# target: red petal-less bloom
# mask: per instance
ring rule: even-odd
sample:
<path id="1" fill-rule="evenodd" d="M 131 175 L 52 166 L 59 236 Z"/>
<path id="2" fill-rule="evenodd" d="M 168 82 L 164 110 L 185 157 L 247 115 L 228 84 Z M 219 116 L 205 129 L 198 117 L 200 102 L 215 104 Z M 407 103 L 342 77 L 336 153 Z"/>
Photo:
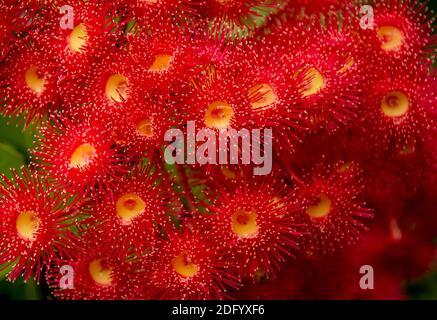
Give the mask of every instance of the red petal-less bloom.
<path id="1" fill-rule="evenodd" d="M 33 276 L 39 283 L 41 270 L 59 255 L 69 255 L 73 249 L 76 236 L 68 229 L 76 224 L 73 209 L 67 205 L 67 200 L 64 194 L 53 189 L 47 179 L 39 173 L 24 170 L 22 173 L 14 172 L 11 180 L 2 175 L 0 179 L 0 236 L 2 240 L 0 244 L 0 264 L 3 269 L 11 267 L 8 277 L 13 282 L 22 274 L 26 281 Z"/>
<path id="2" fill-rule="evenodd" d="M 131 153 L 139 157 L 144 156 L 148 158 L 152 158 L 157 154 L 162 153 L 162 147 L 168 143 L 164 141 L 166 131 L 170 129 L 178 123 L 177 114 L 174 113 L 177 105 L 174 101 L 151 95 L 137 99 L 129 104 L 128 109 L 123 112 L 116 112 L 110 115 L 106 120 L 112 126 L 114 133 L 114 138 L 119 145 L 126 146 Z"/>
<path id="3" fill-rule="evenodd" d="M 47 112 L 56 110 L 58 107 L 57 76 L 54 63 L 49 52 L 42 51 L 34 45 L 23 49 L 18 55 L 10 57 L 5 63 L 6 65 L 0 69 L 0 100 L 4 102 L 1 108 L 4 114 L 18 116 L 26 114 L 27 124 L 34 119 L 40 121 Z"/>
<path id="4" fill-rule="evenodd" d="M 130 103 L 134 102 L 136 97 L 142 94 L 141 75 L 142 70 L 138 68 L 133 60 L 128 56 L 126 51 L 119 49 L 114 49 L 104 58 L 89 66 L 83 77 L 77 79 L 74 77 L 66 81 L 63 85 L 63 89 L 66 103 L 73 109 L 83 112 L 82 110 L 89 112 L 105 114 L 109 114 L 125 112 L 130 109 Z"/>
<path id="5" fill-rule="evenodd" d="M 57 188 L 65 189 L 69 192 L 84 195 L 97 190 L 110 190 L 110 180 L 127 171 L 122 162 L 126 158 L 115 146 L 107 127 L 98 121 L 76 115 L 77 119 L 70 119 L 68 115 L 59 120 L 55 120 L 40 129 L 42 134 L 38 139 L 37 146 L 33 153 L 37 166 L 45 170 L 53 180 Z"/>
<path id="6" fill-rule="evenodd" d="M 45 24 L 43 29 L 35 33 L 33 37 L 38 43 L 52 52 L 53 58 L 56 60 L 60 70 L 67 79 L 71 77 L 75 78 L 85 72 L 89 64 L 96 60 L 104 57 L 106 52 L 114 48 L 116 43 L 120 42 L 122 22 L 114 23 L 115 15 L 115 10 L 114 5 L 104 1 L 94 1 L 73 0 L 68 3 L 73 11 L 60 13 L 60 9 L 64 4 L 56 6 L 47 14 L 49 21 Z M 73 13 L 72 17 L 67 16 L 68 13 Z M 69 28 L 69 23 L 72 23 L 72 28 Z M 106 47 L 106 51 L 101 49 Z"/>
<path id="7" fill-rule="evenodd" d="M 29 121 L 49 117 L 49 121 L 35 123 L 43 127 L 35 154 L 39 172 L 0 182 L 0 215 L 7 217 L 0 222 L 0 263 L 13 270 L 9 278 L 38 276 L 48 268 L 47 278 L 57 297 L 79 299 L 128 299 L 163 298 L 204 299 L 233 297 L 242 274 L 256 281 L 240 298 L 405 298 L 402 282 L 423 274 L 436 253 L 431 243 L 435 235 L 435 205 L 437 178 L 436 108 L 435 77 L 429 70 L 436 52 L 435 20 L 426 0 L 373 0 L 375 27 L 364 30 L 360 25 L 364 13 L 357 13 L 367 1 L 319 0 L 121 0 L 117 3 L 104 0 L 41 1 L 0 0 L 0 113 Z M 185 130 L 187 121 L 194 120 L 198 129 L 211 128 L 215 136 L 221 128 L 248 129 L 273 127 L 275 153 L 271 177 L 252 181 L 254 165 L 163 165 L 159 152 L 166 144 L 162 139 L 168 127 Z M 62 217 L 49 232 L 56 238 L 43 253 L 33 253 L 25 243 L 39 244 L 42 233 L 40 219 L 51 219 L 57 210 Z M 359 284 L 363 264 L 375 267 L 375 290 L 362 290 Z M 60 7 L 68 3 L 74 10 L 73 30 L 63 28 Z M 364 201 L 377 211 L 369 237 L 354 246 L 373 214 Z M 74 289 L 61 289 L 66 268 L 73 267 Z M 144 155 L 155 170 L 129 173 Z M 72 204 L 60 194 L 81 197 L 86 204 Z M 304 250 L 296 251 L 296 260 L 286 256 L 294 253 L 295 242 L 300 242 Z M 261 243 L 256 241 L 269 226 L 272 230 Z M 185 191 L 177 202 L 171 188 Z M 185 230 L 181 234 L 171 229 L 174 221 Z M 41 207 L 38 213 L 17 205 Z M 172 222 L 158 221 L 169 212 Z M 177 182 L 171 187 L 161 175 Z M 37 56 L 26 69 L 22 63 Z M 388 221 L 391 228 L 377 228 Z M 27 180 L 32 187 L 21 187 Z"/>
<path id="8" fill-rule="evenodd" d="M 360 83 L 363 78 L 359 67 L 362 62 L 362 57 L 357 49 L 352 36 L 348 30 L 338 31 L 338 24 L 335 19 L 327 21 L 324 27 L 317 22 L 310 25 L 301 22 L 291 29 L 291 36 L 289 32 L 290 28 L 285 28 L 279 37 L 272 36 L 269 40 L 274 48 L 276 38 L 279 42 L 277 51 L 281 49 L 287 41 L 292 41 L 293 45 L 289 45 L 281 60 L 288 68 L 287 72 L 301 80 L 298 86 L 301 90 L 301 94 L 304 106 L 307 113 L 306 119 L 313 129 L 324 128 L 331 132 L 348 123 L 356 116 L 359 111 Z"/>
<path id="9" fill-rule="evenodd" d="M 244 139 L 251 144 L 247 150 L 252 150 L 253 140 L 257 138 L 252 139 L 254 135 L 248 130 L 255 125 L 254 116 L 255 112 L 253 111 L 247 98 L 247 92 L 242 84 L 235 82 L 235 78 L 230 79 L 222 78 L 218 78 L 209 85 L 204 88 L 196 88 L 186 99 L 183 106 L 184 110 L 181 111 L 181 117 L 187 124 L 183 129 L 187 138 L 192 140 L 193 128 L 195 129 L 194 134 L 197 134 L 196 141 L 196 145 L 187 145 L 188 162 L 195 152 L 202 155 L 202 160 L 197 155 L 197 163 L 204 165 L 208 162 L 211 163 L 223 161 L 223 155 L 230 154 L 231 146 L 231 136 L 237 137 L 237 130 L 246 130 L 240 132 Z M 233 159 L 228 161 L 235 161 L 241 164 L 244 161 L 248 161 L 250 156 L 245 158 L 240 145 L 237 145 L 238 151 L 230 155 Z M 258 141 L 263 139 L 268 135 L 264 132 L 259 132 Z M 204 143 L 206 141 L 216 141 L 216 144 Z M 228 132 L 225 130 L 235 130 Z M 203 131 L 199 130 L 210 129 Z"/>
<path id="10" fill-rule="evenodd" d="M 390 61 L 394 61 L 399 64 L 411 65 L 416 64 L 422 57 L 426 57 L 431 63 L 436 52 L 435 47 L 437 42 L 437 38 L 434 34 L 434 18 L 425 1 L 411 0 L 381 0 L 372 5 L 374 13 L 374 27 L 370 29 L 364 29 L 359 26 L 361 15 L 355 17 L 354 23 L 358 34 L 361 36 L 363 45 L 368 48 L 368 59 L 381 67 L 385 67 L 386 63 Z"/>
<path id="11" fill-rule="evenodd" d="M 178 207 L 178 199 L 175 194 L 170 183 L 163 178 L 161 173 L 154 171 L 149 167 L 144 167 L 140 166 L 126 177 L 117 179 L 111 186 L 112 191 L 110 195 L 103 194 L 104 199 L 97 205 L 90 208 L 91 216 L 88 222 L 96 224 L 96 228 L 101 231 L 101 235 L 107 242 L 113 246 L 121 245 L 124 248 L 132 248 L 137 251 L 141 252 L 148 248 L 153 247 L 160 230 L 169 227 L 170 219 Z"/>
<path id="12" fill-rule="evenodd" d="M 149 33 L 139 33 L 133 36 L 128 37 L 128 42 L 129 54 L 142 70 L 144 79 L 144 87 L 150 90 L 156 90 L 159 94 L 186 95 L 186 91 L 190 91 L 188 85 L 201 86 L 200 83 L 206 82 L 208 84 L 210 73 L 215 73 L 218 68 L 224 65 L 224 60 L 231 46 L 225 43 L 224 36 L 214 40 L 205 30 L 197 28 L 177 30 L 169 21 L 164 19 L 161 20 L 157 19 L 158 24 L 156 28 Z"/>
<path id="13" fill-rule="evenodd" d="M 224 75 L 215 81 L 204 89 L 199 88 L 193 91 L 186 100 L 184 107 L 187 121 L 195 121 L 196 130 L 204 128 L 212 129 L 218 132 L 225 129 L 234 129 L 239 130 L 248 126 L 254 123 L 253 117 L 254 112 L 247 98 L 247 89 L 241 83 L 237 83 L 235 78 L 226 78 Z"/>
<path id="14" fill-rule="evenodd" d="M 270 46 L 270 42 L 258 41 L 245 42 L 243 48 L 231 54 L 232 61 L 229 67 L 218 71 L 221 76 L 226 77 L 228 73 L 235 74 L 235 83 L 244 90 L 241 94 L 246 102 L 250 104 L 251 112 L 251 124 L 256 127 L 265 128 L 271 128 L 275 130 L 273 136 L 280 147 L 293 148 L 293 139 L 295 140 L 303 125 L 304 109 L 302 105 L 301 93 L 302 87 L 301 83 L 305 80 L 303 75 L 295 75 L 288 71 L 289 64 L 285 63 L 281 60 L 284 53 L 277 46 Z"/>
<path id="15" fill-rule="evenodd" d="M 144 79 L 146 88 L 164 93 L 180 91 L 180 86 L 189 82 L 194 73 L 194 67 L 198 65 L 194 50 L 192 34 L 188 32 L 181 32 L 176 29 L 166 20 L 162 21 L 160 19 L 159 29 L 152 31 L 151 35 L 142 33 L 129 38 L 129 53 L 137 67 L 141 69 Z"/>
<path id="16" fill-rule="evenodd" d="M 297 248 L 297 239 L 300 234 L 297 230 L 297 226 L 293 224 L 293 214 L 297 212 L 298 206 L 289 204 L 292 194 L 288 191 L 288 196 L 284 198 L 282 193 L 287 191 L 284 182 L 278 179 L 264 179 L 251 181 L 240 180 L 238 184 L 231 190 L 222 188 L 217 191 L 217 196 L 209 200 L 213 203 L 208 207 L 210 214 L 205 214 L 201 220 L 203 230 L 218 241 L 217 245 L 226 249 L 229 256 L 240 268 L 240 272 L 243 276 L 254 278 L 259 272 L 274 276 L 280 268 L 279 264 Z"/>
<path id="17" fill-rule="evenodd" d="M 58 299 L 79 300 L 86 300 L 125 299 L 130 296 L 135 296 L 135 288 L 139 283 L 140 280 L 135 275 L 140 266 L 134 257 L 130 257 L 127 252 L 115 247 L 110 246 L 97 234 L 93 234 L 87 236 L 83 241 L 82 247 L 77 247 L 75 256 L 67 259 L 60 260 L 49 267 L 46 274 L 47 282 L 53 293 Z"/>
<path id="18" fill-rule="evenodd" d="M 233 53 L 239 50 L 226 40 L 227 35 L 225 31 L 219 35 L 215 35 L 214 37 L 204 30 L 198 30 L 196 29 L 192 31 L 192 38 L 191 48 L 193 52 L 194 60 L 193 68 L 190 72 L 190 83 L 195 88 L 205 88 L 218 78 L 218 77 L 227 75 L 230 70 L 230 67 L 236 65 L 233 60 L 234 56 Z"/>
<path id="19" fill-rule="evenodd" d="M 237 78 L 237 82 L 243 82 L 246 86 L 246 97 L 249 101 L 252 108 L 260 112 L 266 120 L 269 119 L 271 122 L 278 121 L 283 117 L 296 112 L 298 105 L 300 94 L 297 80 L 291 76 L 287 69 L 288 66 L 283 64 L 281 60 L 282 54 L 274 47 L 270 47 L 268 43 L 261 41 L 257 42 L 249 42 L 245 44 L 245 50 L 239 53 L 240 56 L 233 55 L 234 62 L 232 63 L 238 68 L 238 72 L 242 77 Z M 259 122 L 264 122 L 261 118 Z"/>
<path id="20" fill-rule="evenodd" d="M 427 75 L 427 72 L 419 67 L 406 69 L 402 67 L 396 67 L 388 70 L 378 69 L 379 78 L 369 84 L 366 94 L 364 109 L 361 119 L 357 125 L 366 138 L 362 142 L 366 148 L 372 152 L 372 158 L 385 150 L 400 150 L 415 141 L 423 140 L 428 130 L 436 125 L 432 114 L 433 108 L 437 100 L 433 85 L 435 81 Z"/>
<path id="21" fill-rule="evenodd" d="M 232 274 L 235 273 L 235 266 L 226 261 L 223 256 L 223 251 L 216 247 L 213 240 L 208 234 L 195 229 L 191 231 L 186 227 L 183 232 L 170 231 L 167 239 L 161 240 L 153 254 L 144 258 L 147 272 L 147 290 L 151 292 L 153 298 L 166 299 L 198 300 L 221 299 L 228 298 L 227 289 L 238 288 L 239 284 L 239 279 Z"/>
<path id="22" fill-rule="evenodd" d="M 295 221 L 306 225 L 302 248 L 307 255 L 330 254 L 338 249 L 342 249 L 356 242 L 360 233 L 367 230 L 366 224 L 373 215 L 373 211 L 367 208 L 365 202 L 361 200 L 364 184 L 357 165 L 339 162 L 331 166 L 323 165 L 315 166 L 313 170 L 305 175 L 302 182 L 298 183 L 296 189 L 296 200 L 302 204 L 302 211 Z"/>

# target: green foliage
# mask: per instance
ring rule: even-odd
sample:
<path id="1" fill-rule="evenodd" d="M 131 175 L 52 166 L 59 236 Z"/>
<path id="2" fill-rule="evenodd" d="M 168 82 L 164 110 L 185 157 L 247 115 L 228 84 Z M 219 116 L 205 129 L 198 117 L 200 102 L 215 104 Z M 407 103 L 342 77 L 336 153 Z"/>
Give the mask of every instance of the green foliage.
<path id="1" fill-rule="evenodd" d="M 28 149 L 33 147 L 33 137 L 35 133 L 34 125 L 24 129 L 24 125 L 20 125 L 18 120 L 12 120 L 0 117 L 0 172 L 5 174 L 6 176 L 10 176 L 12 167 L 17 169 L 27 164 L 29 159 Z M 0 298 L 15 299 L 37 300 L 42 298 L 41 290 L 37 284 L 33 281 L 25 283 L 20 279 L 13 283 L 6 281 L 4 276 L 8 273 L 9 269 L 5 269 L 0 274 Z"/>
<path id="2" fill-rule="evenodd" d="M 424 300 L 422 299 L 433 300 L 437 300 L 437 266 L 435 266 L 432 271 L 426 274 L 422 279 L 416 280 L 408 284 L 408 288 L 407 291 L 410 298 Z"/>

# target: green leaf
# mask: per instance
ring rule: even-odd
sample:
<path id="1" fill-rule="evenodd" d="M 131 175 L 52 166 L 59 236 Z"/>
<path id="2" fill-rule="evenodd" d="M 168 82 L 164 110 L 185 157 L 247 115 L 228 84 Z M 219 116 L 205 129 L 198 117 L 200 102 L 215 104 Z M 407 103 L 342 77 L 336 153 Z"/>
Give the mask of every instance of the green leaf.
<path id="1" fill-rule="evenodd" d="M 15 300 L 39 300 L 43 297 L 40 289 L 36 283 L 32 278 L 26 284 L 21 278 L 14 282 L 0 281 L 0 293 L 8 297 L 8 299 Z"/>
<path id="2" fill-rule="evenodd" d="M 23 124 L 23 120 L 19 118 L 0 117 L 0 142 L 5 142 L 10 144 L 14 146 L 20 153 L 27 154 L 28 149 L 33 147 L 34 134 L 36 133 L 36 129 L 35 125 L 31 124 L 25 128 Z"/>
<path id="3" fill-rule="evenodd" d="M 12 175 L 11 174 L 10 168 L 19 168 L 25 164 L 25 156 L 20 152 L 15 149 L 12 145 L 5 143 L 0 143 L 0 171 L 8 176 Z"/>

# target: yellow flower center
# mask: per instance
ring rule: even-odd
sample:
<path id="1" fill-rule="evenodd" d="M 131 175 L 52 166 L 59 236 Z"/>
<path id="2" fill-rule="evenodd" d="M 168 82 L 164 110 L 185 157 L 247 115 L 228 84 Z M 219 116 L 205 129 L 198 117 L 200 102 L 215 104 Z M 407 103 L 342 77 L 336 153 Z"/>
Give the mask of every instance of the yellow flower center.
<path id="1" fill-rule="evenodd" d="M 31 211 L 26 211 L 19 213 L 16 220 L 16 229 L 18 234 L 23 238 L 27 240 L 31 240 L 31 241 L 35 240 L 39 224 L 39 219 L 36 212 Z"/>
<path id="2" fill-rule="evenodd" d="M 328 197 L 324 194 L 321 194 L 318 199 L 318 203 L 314 205 L 307 208 L 306 213 L 312 218 L 321 218 L 325 217 L 330 213 L 331 209 L 331 202 Z"/>
<path id="3" fill-rule="evenodd" d="M 173 58 L 173 56 L 169 54 L 158 54 L 154 56 L 154 61 L 150 67 L 149 70 L 153 72 L 160 72 L 168 70 L 171 64 L 171 62 Z"/>
<path id="4" fill-rule="evenodd" d="M 125 101 L 128 97 L 128 92 L 129 88 L 128 83 L 128 79 L 124 76 L 120 74 L 112 74 L 107 80 L 105 90 L 106 96 L 110 101 L 121 102 Z"/>
<path id="5" fill-rule="evenodd" d="M 257 217 L 255 210 L 247 211 L 243 209 L 238 209 L 232 216 L 231 224 L 232 232 L 241 238 L 251 238 L 257 235 L 258 230 Z"/>
<path id="6" fill-rule="evenodd" d="M 310 96 L 315 94 L 319 92 L 325 85 L 325 80 L 323 76 L 316 68 L 312 67 L 308 71 L 305 76 L 306 86 L 304 89 L 303 94 L 304 97 Z"/>
<path id="7" fill-rule="evenodd" d="M 393 26 L 383 26 L 378 29 L 377 33 L 379 38 L 381 42 L 381 47 L 385 52 L 395 51 L 399 50 L 403 43 L 404 37 L 401 31 L 397 28 Z"/>
<path id="8" fill-rule="evenodd" d="M 80 23 L 71 31 L 69 39 L 69 45 L 72 51 L 75 52 L 81 52 L 88 40 L 88 33 L 87 33 L 85 25 L 82 23 Z"/>
<path id="9" fill-rule="evenodd" d="M 268 84 L 263 83 L 265 84 L 257 84 L 248 90 L 248 92 L 249 98 L 253 98 L 254 101 L 250 102 L 253 109 L 256 109 L 265 108 L 275 103 L 278 99 L 272 87 Z"/>
<path id="10" fill-rule="evenodd" d="M 193 263 L 186 253 L 181 253 L 173 259 L 172 264 L 173 270 L 179 275 L 184 278 L 190 278 L 194 276 L 198 273 L 199 269 L 197 265 Z"/>
<path id="11" fill-rule="evenodd" d="M 227 103 L 223 101 L 215 101 L 209 105 L 205 113 L 204 120 L 206 126 L 210 128 L 225 129 L 229 127 L 234 113 L 233 108 Z"/>
<path id="12" fill-rule="evenodd" d="M 85 143 L 76 148 L 74 152 L 72 154 L 70 160 L 70 167 L 75 168 L 82 169 L 89 165 L 93 159 L 97 156 L 96 151 L 96 150 L 91 144 Z"/>
<path id="13" fill-rule="evenodd" d="M 25 82 L 28 88 L 38 95 L 42 94 L 45 88 L 45 86 L 47 82 L 45 77 L 40 69 L 36 66 L 32 65 L 25 72 Z"/>
<path id="14" fill-rule="evenodd" d="M 112 276 L 113 272 L 112 268 L 108 266 L 103 263 L 102 259 L 97 259 L 90 262 L 88 267 L 89 273 L 94 282 L 100 285 L 105 286 L 110 286 L 112 283 L 113 278 Z"/>
<path id="15" fill-rule="evenodd" d="M 153 135 L 153 131 L 152 120 L 148 118 L 147 118 L 138 122 L 136 126 L 137 131 L 139 135 L 146 137 L 152 137 Z"/>
<path id="16" fill-rule="evenodd" d="M 127 224 L 140 215 L 145 211 L 146 207 L 145 203 L 140 196 L 135 193 L 127 193 L 119 198 L 116 202 L 116 211 L 117 215 L 121 220 L 122 222 Z"/>
<path id="17" fill-rule="evenodd" d="M 393 91 L 386 94 L 381 103 L 381 109 L 384 114 L 389 117 L 394 118 L 404 116 L 408 112 L 409 108 L 409 100 L 407 96 L 403 93 L 399 91 Z"/>

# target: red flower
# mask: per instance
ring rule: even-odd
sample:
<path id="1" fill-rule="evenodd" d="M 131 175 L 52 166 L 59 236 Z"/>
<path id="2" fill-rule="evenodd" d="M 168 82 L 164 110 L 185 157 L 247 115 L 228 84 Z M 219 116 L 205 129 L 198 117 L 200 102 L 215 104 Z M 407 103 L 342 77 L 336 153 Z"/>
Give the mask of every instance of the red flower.
<path id="1" fill-rule="evenodd" d="M 87 235 L 83 242 L 82 247 L 77 247 L 75 256 L 68 259 L 59 260 L 56 264 L 51 265 L 46 274 L 47 281 L 55 296 L 60 299 L 79 300 L 104 300 L 125 299 L 136 296 L 136 292 L 133 288 L 138 285 L 139 278 L 134 277 L 135 271 L 139 266 L 134 258 L 129 258 L 127 252 L 107 245 L 105 241 L 99 240 L 96 234 Z M 63 279 L 63 276 L 70 276 L 70 278 Z"/>
<path id="2" fill-rule="evenodd" d="M 24 114 L 26 117 L 26 124 L 28 124 L 34 119 L 39 122 L 49 112 L 57 111 L 58 105 L 57 76 L 54 63 L 50 56 L 50 52 L 41 51 L 35 46 L 31 46 L 22 50 L 17 56 L 11 57 L 6 61 L 6 66 L 1 69 L 0 78 L 0 97 L 5 103 L 1 108 L 4 114 L 9 115 L 20 116 Z"/>
<path id="3" fill-rule="evenodd" d="M 364 132 L 366 139 L 363 143 L 374 156 L 380 154 L 382 150 L 398 150 L 410 145 L 414 141 L 423 141 L 428 129 L 435 126 L 435 119 L 432 113 L 437 100 L 433 88 L 434 80 L 420 67 L 406 69 L 402 67 L 395 67 L 388 70 L 378 70 L 379 78 L 371 82 L 367 94 L 364 112 L 358 126 L 360 130 Z"/>
<path id="4" fill-rule="evenodd" d="M 129 38 L 129 54 L 142 70 L 142 75 L 145 81 L 145 85 L 147 89 L 165 93 L 171 92 L 178 94 L 181 88 L 184 84 L 188 84 L 191 78 L 194 74 L 194 68 L 198 63 L 199 56 L 196 56 L 195 45 L 193 41 L 194 34 L 190 32 L 179 31 L 166 20 L 160 21 L 157 29 L 152 31 L 150 35 L 143 33 L 133 36 Z"/>
<path id="5" fill-rule="evenodd" d="M 218 79 L 216 80 L 219 84 L 225 81 L 230 81 L 235 94 L 240 94 L 241 104 L 249 104 L 247 125 L 259 128 L 273 128 L 274 132 L 273 137 L 280 147 L 292 149 L 301 131 L 307 127 L 303 120 L 304 114 L 303 100 L 301 96 L 302 84 L 304 80 L 304 75 L 297 75 L 289 71 L 292 65 L 282 59 L 284 53 L 281 46 L 272 45 L 269 40 L 242 42 L 235 52 L 231 52 L 228 59 L 232 60 L 229 65 L 218 70 Z"/>
<path id="6" fill-rule="evenodd" d="M 362 67 L 365 57 L 360 51 L 353 34 L 349 29 L 345 27 L 339 31 L 339 22 L 334 18 L 327 18 L 322 26 L 318 21 L 314 22 L 306 20 L 283 25 L 270 35 L 264 38 L 263 45 L 268 67 L 275 66 L 282 67 L 282 77 L 286 78 L 288 83 L 293 79 L 295 84 L 291 85 L 300 93 L 299 103 L 303 103 L 303 108 L 307 113 L 301 117 L 306 120 L 305 126 L 313 129 L 324 128 L 331 132 L 350 123 L 359 112 L 359 101 L 361 88 L 360 84 L 363 79 Z"/>
<path id="7" fill-rule="evenodd" d="M 173 101 L 150 95 L 144 98 L 139 98 L 129 103 L 125 111 L 118 111 L 103 117 L 112 127 L 115 141 L 121 146 L 128 148 L 131 154 L 141 157 L 146 157 L 150 159 L 155 159 L 157 153 L 162 154 L 162 148 L 167 142 L 164 141 L 166 131 L 179 123 L 178 114 L 173 113 L 177 108 L 177 104 Z"/>
<path id="8" fill-rule="evenodd" d="M 57 258 L 59 254 L 68 256 L 71 252 L 76 237 L 71 231 L 71 227 L 77 223 L 77 211 L 67 205 L 67 199 L 64 194 L 53 189 L 47 179 L 39 173 L 25 170 L 20 173 L 14 172 L 11 180 L 2 175 L 0 179 L 0 236 L 2 240 L 0 244 L 0 264 L 3 270 L 11 266 L 12 268 L 7 277 L 14 282 L 21 274 L 26 281 L 32 276 L 39 282 L 42 268 Z"/>
<path id="9" fill-rule="evenodd" d="M 155 252 L 150 256 L 144 257 L 147 272 L 149 289 L 153 298 L 166 299 L 197 299 L 223 299 L 228 297 L 227 288 L 237 288 L 239 285 L 239 279 L 233 275 L 235 267 L 224 259 L 222 251 L 217 249 L 210 236 L 197 230 L 190 231 L 186 229 L 181 233 L 174 231 L 170 231 L 168 235 L 168 239 L 163 239 L 156 248 Z"/>
<path id="10" fill-rule="evenodd" d="M 87 72 L 82 77 L 67 79 L 63 85 L 64 101 L 71 109 L 76 110 L 82 113 L 107 114 L 122 113 L 130 109 L 130 105 L 139 96 L 143 93 L 142 80 L 141 81 L 140 71 L 124 50 L 116 49 L 94 64 L 88 65 Z"/>
<path id="11" fill-rule="evenodd" d="M 254 112 L 251 107 L 248 97 L 247 88 L 240 83 L 237 83 L 234 78 L 228 79 L 223 77 L 211 84 L 203 90 L 199 88 L 193 91 L 190 96 L 186 99 L 185 106 L 186 120 L 195 122 L 196 130 L 204 128 L 212 129 L 218 132 L 222 129 L 234 129 L 239 130 L 246 127 L 252 123 Z"/>
<path id="12" fill-rule="evenodd" d="M 114 143 L 106 126 L 98 121 L 84 117 L 72 119 L 65 115 L 61 120 L 55 120 L 41 129 L 42 135 L 39 139 L 37 149 L 33 151 L 37 166 L 45 170 L 54 181 L 54 185 L 60 189 L 65 189 L 69 192 L 83 195 L 100 190 L 110 190 L 111 179 L 119 174 L 127 171 L 122 162 L 125 157 L 118 148 L 114 147 Z"/>
<path id="13" fill-rule="evenodd" d="M 14 172 L 12 180 L 0 176 L 0 271 L 9 270 L 9 280 L 37 278 L 43 270 L 55 297 L 66 299 L 142 299 L 309 298 L 405 298 L 402 282 L 423 274 L 436 254 L 431 242 L 435 235 L 435 212 L 437 188 L 437 145 L 435 141 L 437 114 L 436 78 L 432 66 L 436 53 L 435 16 L 428 8 L 428 0 L 373 0 L 373 17 L 362 12 L 364 1 L 322 0 L 71 0 L 67 3 L 56 0 L 0 0 L 0 115 L 35 124 L 36 146 L 31 152 L 33 171 Z M 184 164 L 166 164 L 171 128 L 184 135 Z M 359 286 L 361 265 L 375 266 L 376 290 L 363 291 Z M 262 168 L 273 170 L 268 176 L 256 177 L 257 150 L 268 158 L 270 135 L 271 128 L 273 160 Z M 234 164 L 212 165 L 216 159 Z M 244 279 L 246 289 L 237 294 Z M 414 255 L 407 253 L 418 247 Z"/>
<path id="14" fill-rule="evenodd" d="M 353 38 L 347 30 L 337 31 L 338 25 L 334 20 L 325 27 L 316 24 L 312 25 L 309 32 L 304 32 L 305 39 L 301 45 L 306 49 L 294 53 L 292 57 L 292 72 L 304 78 L 300 85 L 303 87 L 301 92 L 306 110 L 308 114 L 307 119 L 313 128 L 324 128 L 332 132 L 340 126 L 346 125 L 355 118 L 359 111 L 358 107 L 361 88 L 359 84 L 363 79 L 361 72 L 362 57 L 355 46 Z"/>
<path id="15" fill-rule="evenodd" d="M 217 195 L 213 195 L 209 209 L 210 214 L 204 215 L 201 221 L 203 230 L 218 241 L 217 245 L 227 250 L 232 259 L 240 268 L 241 275 L 253 278 L 261 272 L 273 277 L 279 268 L 279 263 L 284 261 L 287 256 L 291 256 L 297 246 L 296 241 L 299 234 L 296 227 L 293 223 L 293 215 L 297 210 L 297 206 L 290 205 L 291 194 L 284 196 L 283 193 L 287 193 L 283 181 L 271 179 L 264 179 L 260 181 L 249 182 L 242 180 L 231 190 L 223 188 L 217 190 Z"/>
<path id="16" fill-rule="evenodd" d="M 364 46 L 368 48 L 369 59 L 375 62 L 377 66 L 385 67 L 387 62 L 405 63 L 411 65 L 416 64 L 425 57 L 431 63 L 435 54 L 435 47 L 437 38 L 433 34 L 434 30 L 432 14 L 424 2 L 416 0 L 382 0 L 373 4 L 374 16 L 374 27 L 369 29 L 363 29 L 358 26 L 361 16 L 356 17 L 354 22 L 357 32 L 361 35 Z"/>
<path id="17" fill-rule="evenodd" d="M 89 223 L 101 232 L 101 237 L 113 246 L 121 245 L 124 248 L 132 248 L 138 252 L 142 252 L 146 249 L 154 246 L 157 236 L 162 228 L 168 228 L 171 219 L 178 207 L 178 200 L 171 186 L 155 168 L 153 172 L 151 167 L 139 166 L 128 176 L 124 178 L 120 178 L 111 185 L 111 194 L 103 194 L 104 199 L 98 205 L 94 205 L 89 208 L 90 216 Z"/>
<path id="18" fill-rule="evenodd" d="M 328 254 L 352 244 L 358 240 L 360 233 L 367 230 L 366 224 L 373 215 L 372 210 L 366 208 L 365 202 L 361 198 L 364 185 L 356 164 L 339 162 L 331 166 L 317 165 L 311 172 L 306 174 L 302 182 L 297 184 L 296 193 L 296 200 L 302 204 L 302 211 L 295 222 L 307 225 L 303 243 L 303 249 L 307 255 Z"/>
<path id="19" fill-rule="evenodd" d="M 60 68 L 59 72 L 68 79 L 75 78 L 85 72 L 89 66 L 97 59 L 103 58 L 105 53 L 112 50 L 120 40 L 124 22 L 118 15 L 119 21 L 115 24 L 116 16 L 116 10 L 115 5 L 105 1 L 94 1 L 72 0 L 68 4 L 74 11 L 68 12 L 60 13 L 60 9 L 63 4 L 57 4 L 46 14 L 47 20 L 42 28 L 36 30 L 32 37 L 43 47 L 50 51 Z M 72 29 L 68 28 L 68 23 L 73 23 Z M 62 16 L 71 13 L 73 17 Z M 60 23 L 65 23 L 67 26 L 60 26 Z"/>

